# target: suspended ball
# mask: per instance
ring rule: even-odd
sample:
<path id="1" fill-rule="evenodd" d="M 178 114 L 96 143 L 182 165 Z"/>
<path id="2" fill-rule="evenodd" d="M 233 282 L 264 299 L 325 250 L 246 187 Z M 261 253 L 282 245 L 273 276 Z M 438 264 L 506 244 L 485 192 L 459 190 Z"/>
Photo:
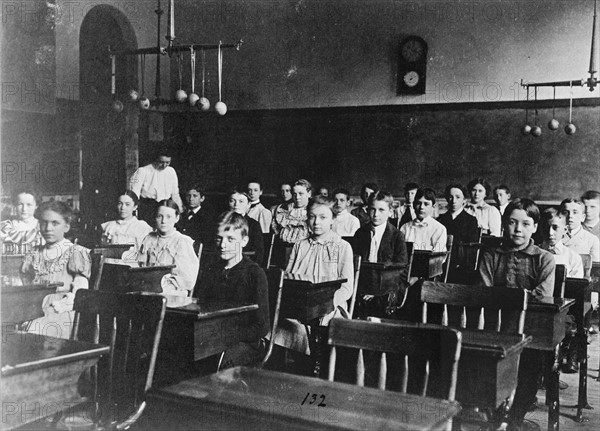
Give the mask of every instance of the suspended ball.
<path id="1" fill-rule="evenodd" d="M 114 112 L 119 113 L 123 111 L 124 107 L 123 103 L 119 100 L 115 100 L 112 104 L 112 108 Z"/>
<path id="2" fill-rule="evenodd" d="M 200 98 L 196 93 L 190 93 L 188 96 L 188 102 L 190 106 L 194 107 Z"/>
<path id="3" fill-rule="evenodd" d="M 534 137 L 538 137 L 541 136 L 542 132 L 542 131 L 541 127 L 536 125 L 537 126 L 532 127 L 531 132 L 531 133 Z"/>
<path id="4" fill-rule="evenodd" d="M 548 124 L 548 128 L 552 131 L 556 131 L 559 127 L 559 123 L 558 120 L 554 119 L 551 119 Z"/>
<path id="5" fill-rule="evenodd" d="M 209 100 L 205 97 L 201 97 L 197 104 L 196 105 L 201 111 L 205 112 L 209 110 L 210 108 L 210 104 Z"/>
<path id="6" fill-rule="evenodd" d="M 565 130 L 566 134 L 571 135 L 573 135 L 576 131 L 576 127 L 574 124 L 570 123 L 565 126 Z"/>
<path id="7" fill-rule="evenodd" d="M 530 125 L 524 125 L 522 129 L 522 133 L 523 135 L 527 135 L 531 133 L 531 129 L 532 129 Z"/>
<path id="8" fill-rule="evenodd" d="M 129 97 L 132 102 L 136 102 L 139 98 L 139 95 L 137 91 L 133 89 L 129 91 Z"/>
<path id="9" fill-rule="evenodd" d="M 143 97 L 139 99 L 139 106 L 142 110 L 146 110 L 149 109 L 150 105 L 150 101 L 148 98 L 144 97 Z"/>
<path id="10" fill-rule="evenodd" d="M 227 107 L 226 104 L 220 101 L 215 104 L 215 111 L 220 115 L 225 115 L 227 111 Z"/>
<path id="11" fill-rule="evenodd" d="M 184 103 L 187 98 L 188 97 L 186 92 L 184 90 L 180 89 L 176 91 L 175 96 L 175 100 L 179 103 Z"/>

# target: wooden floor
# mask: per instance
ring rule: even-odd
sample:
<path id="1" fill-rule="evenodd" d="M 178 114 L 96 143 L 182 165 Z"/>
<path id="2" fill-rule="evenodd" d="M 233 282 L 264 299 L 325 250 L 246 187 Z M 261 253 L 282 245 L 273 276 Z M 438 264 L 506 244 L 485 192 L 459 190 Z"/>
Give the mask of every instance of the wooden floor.
<path id="1" fill-rule="evenodd" d="M 578 382 L 579 374 L 565 374 L 561 373 L 560 379 L 570 386 L 566 389 L 560 391 L 560 422 L 559 426 L 561 431 L 596 431 L 600 429 L 600 382 L 597 382 L 600 350 L 600 338 L 598 334 L 590 336 L 591 342 L 588 346 L 588 401 L 594 410 L 584 410 L 584 418 L 586 421 L 582 423 L 578 423 L 574 421 L 576 410 L 578 391 Z M 539 408 L 535 411 L 527 414 L 526 419 L 534 421 L 540 425 L 542 431 L 547 430 L 547 408 L 545 405 L 545 391 L 541 390 L 537 393 Z M 597 330 L 599 325 L 594 325 Z"/>
<path id="2" fill-rule="evenodd" d="M 578 384 L 579 374 L 565 374 L 561 373 L 560 379 L 570 386 L 566 389 L 560 391 L 560 431 L 598 431 L 600 428 L 600 382 L 597 382 L 600 351 L 600 338 L 598 334 L 590 336 L 591 344 L 588 345 L 588 402 L 593 408 L 593 410 L 584 410 L 584 422 L 580 423 L 575 422 L 576 409 L 578 394 Z M 525 419 L 537 423 L 542 431 L 546 431 L 548 422 L 548 410 L 545 404 L 545 390 L 539 390 L 537 395 L 538 401 L 538 408 L 534 411 L 527 414 Z M 480 429 L 477 425 L 470 426 L 468 423 L 463 423 L 463 431 L 476 431 Z M 598 325 L 594 325 L 598 330 Z"/>

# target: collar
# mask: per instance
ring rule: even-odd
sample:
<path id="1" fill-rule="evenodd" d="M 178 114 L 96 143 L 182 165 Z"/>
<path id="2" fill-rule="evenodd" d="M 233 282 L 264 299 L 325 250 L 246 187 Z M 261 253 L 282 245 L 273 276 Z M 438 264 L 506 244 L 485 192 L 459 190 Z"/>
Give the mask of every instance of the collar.
<path id="1" fill-rule="evenodd" d="M 336 216 L 337 219 L 342 218 L 344 218 L 351 214 L 346 210 L 348 209 L 345 209 L 338 214 Z"/>
<path id="2" fill-rule="evenodd" d="M 581 225 L 580 227 L 573 231 L 568 231 L 567 234 L 570 237 L 568 238 L 572 238 L 576 235 L 583 229 Z"/>
<path id="3" fill-rule="evenodd" d="M 375 234 L 383 235 L 387 226 L 387 223 L 382 223 L 381 225 L 377 226 L 375 226 L 371 225 L 371 231 L 375 232 Z"/>
<path id="4" fill-rule="evenodd" d="M 478 204 L 472 203 L 472 202 L 468 204 L 469 206 L 470 207 L 474 209 L 482 209 L 487 207 L 489 205 L 484 201 L 482 201 L 482 202 Z"/>
<path id="5" fill-rule="evenodd" d="M 312 244 L 322 244 L 324 245 L 328 243 L 334 243 L 336 239 L 336 235 L 331 229 L 328 233 L 323 236 L 319 238 L 317 238 L 309 237 L 309 242 Z"/>
<path id="6" fill-rule="evenodd" d="M 427 216 L 426 218 L 421 221 L 417 219 L 418 218 L 412 220 L 413 225 L 422 227 L 426 227 L 431 222 L 432 218 L 431 216 Z"/>
<path id="7" fill-rule="evenodd" d="M 258 201 L 250 202 L 250 209 L 255 207 L 259 205 L 260 205 L 260 200 L 256 200 Z"/>
<path id="8" fill-rule="evenodd" d="M 534 245 L 533 239 L 530 239 L 530 241 L 526 248 L 519 250 L 510 249 L 505 246 L 500 247 L 495 250 L 502 254 L 519 253 L 523 253 L 531 256 L 535 256 L 541 254 L 542 250 L 538 247 Z"/>
<path id="9" fill-rule="evenodd" d="M 69 240 L 65 238 L 62 240 L 52 244 L 47 244 L 47 242 L 44 246 L 44 248 L 48 249 L 59 248 L 63 251 L 67 249 L 69 247 L 73 245 L 73 243 Z"/>
<path id="10" fill-rule="evenodd" d="M 464 208 L 465 207 L 461 207 L 458 211 L 454 212 L 451 213 L 451 216 L 453 220 L 456 219 L 461 212 L 463 212 Z"/>
<path id="11" fill-rule="evenodd" d="M 548 251 L 552 253 L 552 254 L 559 255 L 563 254 L 564 249 L 565 247 L 563 243 L 559 241 L 556 245 L 552 246 L 547 242 L 544 242 L 541 246 L 541 248 Z"/>
<path id="12" fill-rule="evenodd" d="M 600 223 L 600 220 L 595 223 L 595 224 L 590 226 L 590 225 L 585 224 L 585 221 L 582 225 L 582 227 L 586 227 L 588 229 L 593 229 L 597 227 Z"/>
<path id="13" fill-rule="evenodd" d="M 135 220 L 137 220 L 138 219 L 134 216 L 127 220 L 117 219 L 116 222 L 117 224 L 122 225 L 126 225 L 131 223 Z"/>

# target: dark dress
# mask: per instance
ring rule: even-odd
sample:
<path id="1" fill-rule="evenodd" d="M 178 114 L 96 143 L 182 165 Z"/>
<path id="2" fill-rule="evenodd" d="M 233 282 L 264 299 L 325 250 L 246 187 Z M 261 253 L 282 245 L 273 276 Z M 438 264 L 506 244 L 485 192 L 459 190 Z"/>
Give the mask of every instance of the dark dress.
<path id="1" fill-rule="evenodd" d="M 477 219 L 463 210 L 459 214 L 454 220 L 452 217 L 451 210 L 439 216 L 437 220 L 446 227 L 448 235 L 453 235 L 453 244 L 451 256 L 450 267 L 448 275 L 448 282 L 470 284 L 471 273 L 463 269 L 468 267 L 469 258 L 467 255 L 468 251 L 464 248 L 460 246 L 460 243 L 473 243 L 479 241 L 479 231 Z"/>

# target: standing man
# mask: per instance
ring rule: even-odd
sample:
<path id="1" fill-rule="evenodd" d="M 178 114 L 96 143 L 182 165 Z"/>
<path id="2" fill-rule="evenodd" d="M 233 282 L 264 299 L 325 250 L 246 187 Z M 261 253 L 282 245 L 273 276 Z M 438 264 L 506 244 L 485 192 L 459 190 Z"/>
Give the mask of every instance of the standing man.
<path id="1" fill-rule="evenodd" d="M 134 192 L 139 196 L 140 200 L 138 208 L 138 218 L 146 221 L 152 226 L 156 225 L 154 219 L 156 206 L 160 201 L 171 198 L 179 207 L 180 211 L 184 210 L 179 192 L 178 178 L 174 169 L 170 167 L 171 159 L 171 153 L 167 148 L 162 148 L 156 153 L 156 157 L 154 162 L 145 166 L 138 168 L 131 178 L 129 184 L 129 189 Z"/>

